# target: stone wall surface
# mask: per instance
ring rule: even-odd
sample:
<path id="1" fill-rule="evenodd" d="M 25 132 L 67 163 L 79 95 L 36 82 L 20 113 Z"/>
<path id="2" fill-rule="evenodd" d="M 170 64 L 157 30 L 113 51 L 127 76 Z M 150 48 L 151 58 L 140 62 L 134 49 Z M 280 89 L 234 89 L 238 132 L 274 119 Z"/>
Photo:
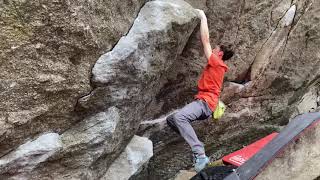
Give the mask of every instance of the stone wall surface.
<path id="1" fill-rule="evenodd" d="M 192 6 L 183 1 L 160 0 L 151 2 L 134 0 L 125 2 L 119 1 L 104 2 L 72 1 L 29 2 L 25 1 L 1 1 L 1 36 L 6 41 L 1 47 L 1 87 L 3 91 L 1 95 L 1 143 L 0 154 L 2 158 L 0 177 L 8 179 L 22 178 L 29 179 L 98 179 L 104 175 L 111 164 L 122 151 L 138 129 L 140 122 L 148 117 L 147 109 L 161 88 L 161 82 L 166 79 L 166 73 L 183 50 L 190 36 L 198 22 L 197 15 Z M 41 152 L 42 142 L 51 138 L 43 134 L 55 132 L 55 140 L 58 144 L 53 148 L 46 148 Z M 29 150 L 30 142 L 41 151 L 38 158 L 32 157 L 39 152 L 35 149 Z M 26 164 L 23 154 L 30 161 Z"/>
<path id="2" fill-rule="evenodd" d="M 75 112 L 77 100 L 81 97 L 89 93 L 91 89 L 90 84 L 91 69 L 100 55 L 112 49 L 121 36 L 127 33 L 144 2 L 143 0 L 115 1 L 25 1 L 18 0 L 8 1 L 0 0 L 0 36 L 1 42 L 0 65 L 0 115 L 1 119 L 0 136 L 0 157 L 29 138 L 46 131 L 52 131 L 61 132 L 71 127 L 76 122 L 83 118 L 82 112 Z"/>
<path id="3" fill-rule="evenodd" d="M 310 0 L 298 0 L 292 1 L 270 0 L 266 1 L 206 1 L 205 8 L 209 24 L 211 41 L 212 45 L 230 43 L 234 46 L 236 54 L 232 59 L 226 62 L 230 66 L 225 78 L 224 88 L 220 97 L 227 105 L 227 114 L 218 122 L 213 124 L 210 120 L 194 123 L 197 134 L 206 145 L 206 152 L 214 159 L 219 159 L 224 155 L 240 148 L 274 131 L 278 131 L 293 117 L 300 113 L 319 111 L 319 83 L 320 57 L 318 52 L 320 47 L 319 24 L 319 2 Z M 141 133 L 148 137 L 153 141 L 155 148 L 155 154 L 144 171 L 131 179 L 169 179 L 182 169 L 188 169 L 192 167 L 191 152 L 187 144 L 176 134 L 164 125 L 165 116 L 158 122 L 157 115 L 151 123 L 143 122 L 140 127 Z M 179 108 L 193 100 L 193 96 L 196 92 L 196 85 L 197 81 L 206 61 L 204 57 L 200 43 L 199 34 L 196 30 L 189 40 L 180 58 L 185 62 L 178 71 L 172 73 L 164 90 L 165 97 L 159 101 L 166 104 L 162 110 L 161 116 Z"/>

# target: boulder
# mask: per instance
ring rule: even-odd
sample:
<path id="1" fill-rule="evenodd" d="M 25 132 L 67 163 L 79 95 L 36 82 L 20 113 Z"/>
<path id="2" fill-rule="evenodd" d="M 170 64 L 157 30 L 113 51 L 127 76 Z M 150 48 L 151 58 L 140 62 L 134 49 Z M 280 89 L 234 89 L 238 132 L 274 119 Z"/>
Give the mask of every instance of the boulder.
<path id="1" fill-rule="evenodd" d="M 15 150 L 4 156 L 0 160 L 0 170 L 1 174 L 0 175 L 1 179 L 7 179 L 13 174 L 15 174 L 16 178 L 25 179 L 25 175 L 31 172 L 36 166 L 45 161 L 62 148 L 62 143 L 60 138 L 57 133 L 48 133 L 40 136 L 33 141 L 29 141 L 25 144 L 21 145 Z"/>
<path id="2" fill-rule="evenodd" d="M 38 133 L 51 130 L 59 133 L 62 146 L 58 151 L 42 162 L 34 161 L 35 168 L 21 175 L 17 173 L 10 174 L 10 178 L 48 179 L 98 179 L 103 176 L 111 164 L 122 151 L 135 133 L 141 121 L 156 113 L 158 108 L 149 104 L 154 101 L 166 78 L 167 71 L 173 67 L 198 22 L 197 14 L 189 4 L 183 1 L 163 0 L 152 1 L 147 3 L 140 9 L 144 2 L 136 1 L 116 2 L 45 2 L 40 4 L 36 2 L 13 2 L 1 1 L 4 5 L 0 9 L 12 16 L 4 18 L 8 22 L 4 28 L 7 32 L 12 29 L 12 36 L 17 37 L 17 45 L 7 37 L 8 33 L 1 33 L 10 44 L 1 55 L 5 69 L 1 72 L 3 92 L 1 96 L 2 107 L 1 112 L 1 143 L 0 154 L 5 154 L 29 138 L 34 139 Z M 19 24 L 14 27 L 9 27 L 11 20 L 16 20 Z M 131 27 L 130 31 L 124 37 L 119 38 Z M 92 66 L 92 78 L 90 81 L 90 72 Z M 132 26 L 133 19 L 138 14 Z M 31 131 L 24 131 L 27 127 Z M 25 32 L 20 32 L 22 28 Z"/>
<path id="3" fill-rule="evenodd" d="M 270 0 L 266 1 L 207 1 L 206 5 L 211 41 L 212 45 L 230 43 L 234 46 L 236 54 L 232 59 L 226 62 L 229 68 L 225 78 L 224 88 L 221 94 L 221 99 L 226 102 L 227 108 L 225 116 L 217 123 L 213 123 L 209 120 L 195 123 L 195 128 L 199 137 L 206 145 L 207 154 L 214 159 L 218 159 L 227 154 L 255 141 L 262 137 L 280 129 L 288 123 L 290 119 L 301 113 L 319 111 L 319 81 L 320 67 L 318 50 L 320 37 L 318 32 L 319 26 L 318 19 L 319 2 L 311 1 L 291 1 Z M 180 57 L 185 62 L 177 72 L 170 75 L 165 88 L 160 93 L 164 98 L 159 101 L 167 105 L 162 110 L 163 114 L 180 108 L 192 100 L 196 92 L 197 80 L 206 63 L 199 41 L 199 34 L 194 32 Z M 160 131 L 156 131 L 149 137 L 160 137 L 156 140 L 166 145 L 150 159 L 148 168 L 134 179 L 152 178 L 167 179 L 171 178 L 182 169 L 188 169 L 193 165 L 190 157 L 191 151 L 187 144 L 181 138 L 171 139 L 166 136 L 156 136 Z M 173 155 L 176 157 L 174 161 L 169 158 Z"/>
<path id="4" fill-rule="evenodd" d="M 102 180 L 126 180 L 128 179 L 140 169 L 153 155 L 153 148 L 152 143 L 148 138 L 136 136 L 134 136 L 129 143 L 125 149 L 117 159 L 115 160 L 106 173 L 101 179 Z"/>
<path id="5" fill-rule="evenodd" d="M 253 80 L 259 77 L 260 73 L 264 72 L 265 69 L 270 62 L 271 59 L 273 54 L 277 54 L 279 50 L 283 47 L 286 42 L 287 36 L 290 30 L 296 10 L 296 5 L 292 5 L 280 21 L 279 21 L 277 26 L 263 46 L 260 50 L 258 54 L 257 54 L 253 63 L 251 69 L 250 79 Z"/>
<path id="6" fill-rule="evenodd" d="M 24 1 L 18 0 L 8 1 L 0 0 L 0 38 L 2 42 L 0 46 L 0 91 L 0 124 L 4 125 L 0 129 L 0 157 L 27 141 L 27 139 L 49 131 L 62 132 L 71 127 L 76 122 L 84 118 L 83 114 L 74 110 L 79 98 L 89 93 L 91 89 L 90 83 L 91 69 L 98 58 L 104 53 L 112 49 L 122 35 L 127 33 L 140 9 L 145 2 L 144 0 L 112 1 L 55 1 L 48 0 L 42 1 Z"/>
<path id="7" fill-rule="evenodd" d="M 63 157 L 66 161 L 65 164 L 69 164 L 70 167 L 76 165 L 72 162 L 77 162 L 76 164 L 77 166 L 90 167 L 96 160 L 100 158 L 103 154 L 112 153 L 114 144 L 118 144 L 119 137 L 114 136 L 116 128 L 118 125 L 120 118 L 119 113 L 119 109 L 114 107 L 110 107 L 106 112 L 102 112 L 90 117 L 85 119 L 68 130 L 61 135 L 62 149 L 59 153 L 59 157 Z"/>
<path id="8" fill-rule="evenodd" d="M 155 155 L 150 159 L 148 167 L 130 179 L 170 179 L 181 169 L 187 169 L 192 165 L 190 147 L 165 125 L 165 115 L 192 101 L 197 90 L 196 85 L 200 74 L 206 64 L 200 40 L 198 21 L 193 8 L 183 0 L 157 0 L 148 2 L 140 0 L 98 2 L 78 1 L 8 1 L 0 0 L 0 38 L 4 41 L 0 46 L 0 82 L 0 162 L 2 162 L 0 173 L 6 179 L 98 179 L 105 175 L 110 165 L 125 148 L 140 126 L 139 135 L 149 136 L 155 146 Z M 304 112 L 320 110 L 319 95 L 320 70 L 319 55 L 319 1 L 297 0 L 235 1 L 231 0 L 207 1 L 186 0 L 195 7 L 205 9 L 208 19 L 212 46 L 227 43 L 233 44 L 236 54 L 232 59 L 226 62 L 229 66 L 221 99 L 226 102 L 227 108 L 225 116 L 219 122 L 213 123 L 209 120 L 194 123 L 200 139 L 206 144 L 207 154 L 216 159 L 283 127 L 292 117 Z M 34 142 L 38 142 L 37 138 L 47 132 L 55 132 L 57 147 L 43 152 L 38 159 L 31 152 L 21 153 L 20 146 Z M 31 162 L 25 163 L 24 156 Z"/>
<path id="9" fill-rule="evenodd" d="M 152 103 L 157 99 L 156 95 L 161 89 L 166 78 L 166 72 L 172 68 L 176 68 L 175 64 L 176 58 L 182 51 L 189 37 L 198 21 L 194 9 L 188 4 L 183 1 L 158 0 L 147 3 L 141 10 L 131 29 L 128 34 L 120 39 L 118 43 L 111 52 L 101 56 L 93 68 L 93 77 L 92 82 L 95 87 L 93 91 L 87 96 L 80 99 L 79 104 L 83 109 L 94 109 L 100 111 L 113 104 L 119 107 L 120 120 L 117 128 L 117 132 L 123 134 L 122 137 L 125 140 L 129 138 L 135 133 L 139 126 L 140 122 L 144 119 L 152 117 L 150 114 L 157 113 L 161 105 L 154 106 Z"/>

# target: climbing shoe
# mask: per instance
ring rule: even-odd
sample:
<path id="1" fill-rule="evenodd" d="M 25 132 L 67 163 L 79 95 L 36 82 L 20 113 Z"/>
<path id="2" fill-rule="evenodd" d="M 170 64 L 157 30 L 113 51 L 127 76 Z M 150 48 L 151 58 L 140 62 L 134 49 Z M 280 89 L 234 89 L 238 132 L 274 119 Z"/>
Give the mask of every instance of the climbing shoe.
<path id="1" fill-rule="evenodd" d="M 195 156 L 194 163 L 194 167 L 196 172 L 199 172 L 206 167 L 206 166 L 209 162 L 209 158 L 206 156 Z"/>

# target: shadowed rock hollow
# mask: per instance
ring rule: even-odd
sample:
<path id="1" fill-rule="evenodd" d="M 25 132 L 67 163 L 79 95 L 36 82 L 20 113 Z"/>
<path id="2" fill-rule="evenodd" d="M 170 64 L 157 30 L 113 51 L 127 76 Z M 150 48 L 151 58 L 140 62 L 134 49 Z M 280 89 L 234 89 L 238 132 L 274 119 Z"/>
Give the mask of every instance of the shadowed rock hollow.
<path id="1" fill-rule="evenodd" d="M 108 176 L 106 172 L 111 164 L 121 154 L 135 133 L 151 138 L 154 146 L 154 155 L 141 173 L 131 179 L 170 179 L 181 169 L 190 167 L 189 147 L 164 124 L 164 116 L 191 101 L 196 91 L 196 82 L 206 62 L 200 42 L 198 20 L 192 7 L 204 9 L 208 17 L 212 45 L 227 42 L 233 44 L 237 54 L 227 63 L 230 69 L 226 76 L 221 98 L 228 106 L 226 115 L 219 123 L 213 123 L 206 121 L 196 123 L 197 131 L 200 137 L 207 145 L 207 151 L 216 159 L 227 153 L 237 149 L 285 125 L 290 118 L 300 113 L 319 110 L 319 79 L 320 75 L 319 32 L 319 1 L 311 0 L 221 1 L 191 0 L 183 1 L 157 0 L 148 2 L 141 0 L 117 1 L 23 1 L 17 0 L 9 1 L 0 0 L 0 37 L 2 41 L 0 48 L 0 126 L 0 179 L 20 178 L 43 179 L 97 179 Z"/>

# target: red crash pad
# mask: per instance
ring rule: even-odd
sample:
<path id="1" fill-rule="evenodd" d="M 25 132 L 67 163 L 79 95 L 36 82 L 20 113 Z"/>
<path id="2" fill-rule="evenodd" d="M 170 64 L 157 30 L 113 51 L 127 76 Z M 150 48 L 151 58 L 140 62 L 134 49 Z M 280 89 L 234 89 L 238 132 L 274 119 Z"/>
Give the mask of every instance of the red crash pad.
<path id="1" fill-rule="evenodd" d="M 236 166 L 240 166 L 245 162 L 248 160 L 260 150 L 274 138 L 274 137 L 279 134 L 275 132 L 271 134 L 249 145 L 241 149 L 223 157 L 222 160 L 224 164 L 231 164 Z"/>

